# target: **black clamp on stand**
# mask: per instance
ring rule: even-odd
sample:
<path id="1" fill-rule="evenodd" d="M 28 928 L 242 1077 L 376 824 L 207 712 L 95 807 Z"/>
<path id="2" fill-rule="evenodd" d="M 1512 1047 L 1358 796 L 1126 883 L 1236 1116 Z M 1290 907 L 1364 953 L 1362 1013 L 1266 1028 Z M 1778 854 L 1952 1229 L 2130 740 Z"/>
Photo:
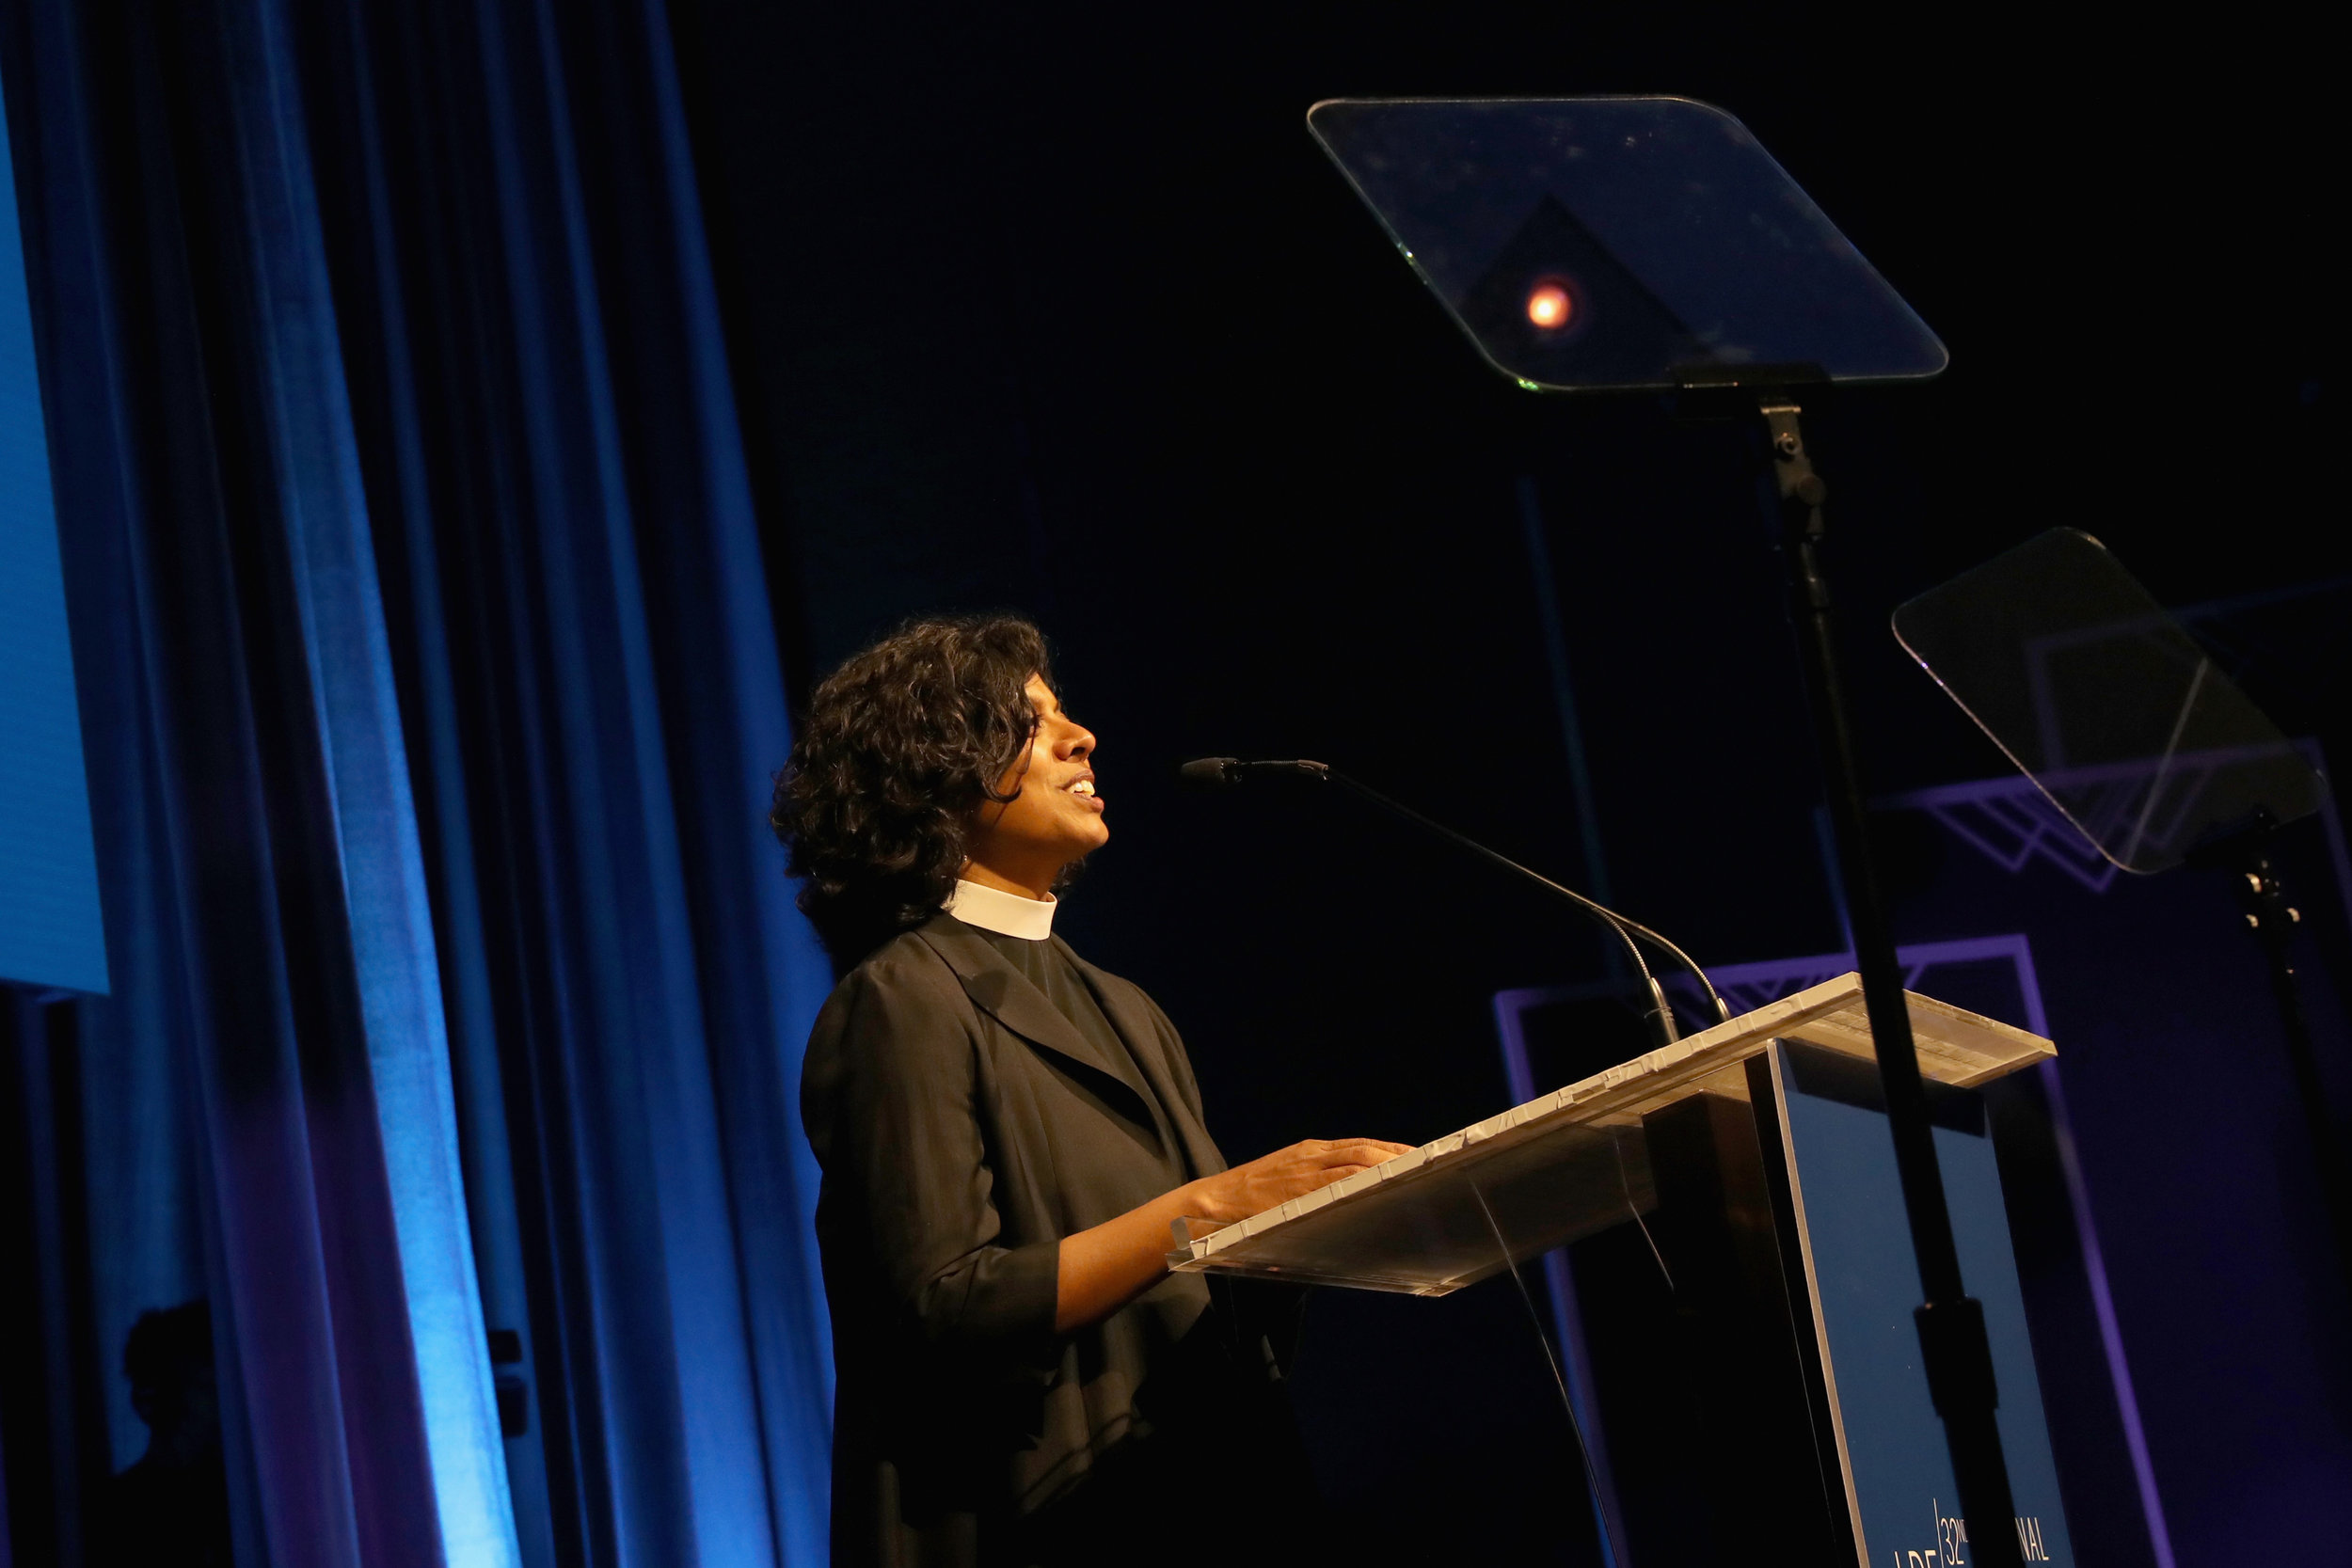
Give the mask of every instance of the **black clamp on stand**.
<path id="1" fill-rule="evenodd" d="M 1768 441 L 1787 588 L 1841 878 L 1924 1302 L 1914 1311 L 1931 1398 L 1943 1421 L 1964 1518 L 2007 1523 L 2016 1514 L 1996 1422 L 1997 1391 L 1981 1305 L 1965 1293 L 1897 953 L 1869 845 L 1866 803 L 1836 654 L 1830 587 L 1821 559 L 1826 489 L 1804 443 L 1799 397 L 1808 388 L 1826 391 L 1828 379 L 1818 365 L 1694 366 L 1678 372 L 1674 411 L 1683 418 L 1713 419 L 1760 414 Z M 2017 1543 L 2007 1529 L 1979 1527 L 1973 1559 L 1989 1565 L 2023 1564 Z"/>

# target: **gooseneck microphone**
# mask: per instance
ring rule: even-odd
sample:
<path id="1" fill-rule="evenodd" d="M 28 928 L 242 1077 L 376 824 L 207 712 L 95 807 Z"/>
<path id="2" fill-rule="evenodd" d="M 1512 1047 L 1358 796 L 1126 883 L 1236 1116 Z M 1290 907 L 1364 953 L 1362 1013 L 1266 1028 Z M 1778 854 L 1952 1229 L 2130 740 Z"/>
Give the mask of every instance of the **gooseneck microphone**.
<path id="1" fill-rule="evenodd" d="M 1204 757 L 1182 764 L 1178 771 L 1181 782 L 1195 788 L 1231 788 L 1254 776 L 1272 774 L 1304 777 L 1341 786 L 1469 852 L 1570 901 L 1611 929 L 1622 941 L 1651 997 L 1657 1027 L 1664 1044 L 1673 1044 L 1679 1037 L 1669 1004 L 1639 948 L 1644 940 L 1666 954 L 1696 980 L 1714 1007 L 1719 1021 L 1727 1022 L 1732 1014 L 1705 973 L 1682 949 L 1659 933 L 1519 863 L 1323 763 L 1302 759 L 1250 761 L 1228 757 Z"/>
<path id="2" fill-rule="evenodd" d="M 1245 761 L 1229 757 L 1203 757 L 1183 764 L 1178 770 L 1181 782 L 1197 788 L 1223 788 L 1237 785 L 1253 773 L 1283 773 L 1327 779 L 1332 774 L 1323 763 L 1302 760 Z"/>

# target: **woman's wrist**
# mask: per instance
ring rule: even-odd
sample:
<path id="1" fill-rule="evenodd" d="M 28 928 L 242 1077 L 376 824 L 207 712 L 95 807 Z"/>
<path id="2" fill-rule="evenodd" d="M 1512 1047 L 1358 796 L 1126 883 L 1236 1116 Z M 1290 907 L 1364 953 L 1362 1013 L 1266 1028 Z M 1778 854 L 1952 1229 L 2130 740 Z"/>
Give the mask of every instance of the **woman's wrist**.
<path id="1" fill-rule="evenodd" d="M 1188 1182 L 1176 1190 L 1173 1196 L 1177 1202 L 1176 1219 L 1197 1218 L 1213 1220 L 1222 1218 L 1216 1211 L 1215 1194 L 1210 1184 L 1211 1179 L 1201 1178 Z"/>

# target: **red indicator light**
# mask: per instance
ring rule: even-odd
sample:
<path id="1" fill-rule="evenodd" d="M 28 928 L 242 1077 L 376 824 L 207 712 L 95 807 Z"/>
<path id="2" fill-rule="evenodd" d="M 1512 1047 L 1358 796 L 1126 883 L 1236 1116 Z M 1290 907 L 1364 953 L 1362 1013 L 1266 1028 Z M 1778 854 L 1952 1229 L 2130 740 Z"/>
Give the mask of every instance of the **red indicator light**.
<path id="1" fill-rule="evenodd" d="M 1546 281 L 1536 285 L 1529 293 L 1526 304 L 1527 318 L 1535 327 L 1548 331 L 1558 330 L 1567 325 L 1574 311 L 1574 302 L 1568 291 L 1557 282 Z"/>

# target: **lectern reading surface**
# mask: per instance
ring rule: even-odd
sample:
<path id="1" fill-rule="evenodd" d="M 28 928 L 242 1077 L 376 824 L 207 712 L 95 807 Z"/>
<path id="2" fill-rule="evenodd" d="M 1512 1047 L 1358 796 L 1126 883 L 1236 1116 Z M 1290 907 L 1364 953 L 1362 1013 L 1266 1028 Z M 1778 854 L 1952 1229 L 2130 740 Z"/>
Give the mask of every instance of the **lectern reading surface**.
<path id="1" fill-rule="evenodd" d="M 1703 1091 L 1747 1099 L 1743 1063 L 1779 1039 L 1802 1041 L 1867 1062 L 1873 1056 L 1858 976 L 1848 974 L 1448 1135 L 1368 1171 L 1202 1237 L 1169 1257 L 1175 1270 L 1232 1273 L 1425 1295 L 1442 1295 L 1649 1209 L 1653 1201 L 1642 1117 Z M 2055 1054 L 2048 1040 L 1914 993 L 1909 1006 L 1924 1075 L 1955 1087 L 1972 1087 Z M 1498 1228 L 1510 1247 L 1508 1259 L 1497 1243 Z"/>

